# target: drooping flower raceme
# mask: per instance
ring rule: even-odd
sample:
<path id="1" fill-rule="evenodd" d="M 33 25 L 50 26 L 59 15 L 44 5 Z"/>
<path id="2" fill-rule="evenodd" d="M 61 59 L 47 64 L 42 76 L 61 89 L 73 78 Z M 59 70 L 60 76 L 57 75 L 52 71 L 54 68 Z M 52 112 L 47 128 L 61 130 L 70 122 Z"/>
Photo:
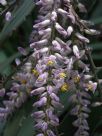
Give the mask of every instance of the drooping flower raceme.
<path id="1" fill-rule="evenodd" d="M 39 110 L 32 113 L 32 117 L 35 121 L 35 128 L 37 133 L 36 136 L 57 136 L 56 129 L 55 129 L 59 124 L 59 120 L 57 115 L 57 111 L 63 109 L 63 106 L 60 101 L 58 94 L 60 92 L 73 91 L 73 94 L 70 100 L 71 100 L 77 104 L 71 111 L 71 115 L 77 115 L 78 119 L 72 123 L 74 126 L 78 127 L 78 129 L 74 136 L 88 136 L 89 127 L 87 122 L 88 114 L 91 110 L 87 107 L 90 105 L 90 96 L 88 91 L 92 91 L 94 93 L 97 87 L 97 83 L 92 80 L 93 76 L 89 74 L 90 70 L 90 65 L 86 64 L 84 60 L 88 60 L 85 48 L 86 44 L 90 42 L 89 39 L 84 36 L 84 33 L 91 34 L 96 34 L 97 32 L 93 30 L 86 29 L 87 27 L 84 28 L 86 21 L 80 19 L 76 13 L 73 5 L 75 0 L 41 0 L 37 1 L 36 5 L 40 7 L 38 17 L 35 22 L 33 26 L 33 30 L 32 35 L 34 36 L 30 38 L 30 47 L 33 53 L 30 56 L 27 62 L 21 69 L 21 72 L 19 72 L 12 78 L 18 82 L 14 82 L 12 86 L 11 91 L 7 93 L 10 99 L 4 102 L 5 108 L 0 109 L 0 117 L 6 117 L 14 111 L 15 107 L 20 107 L 24 103 L 28 96 L 38 96 L 37 102 L 34 102 L 33 107 Z M 78 2 L 77 5 L 81 11 L 87 11 L 84 9 L 82 10 L 82 5 Z M 25 51 L 19 47 L 20 52 L 23 52 L 23 55 L 25 55 Z M 1 89 L 1 96 L 3 91 Z"/>

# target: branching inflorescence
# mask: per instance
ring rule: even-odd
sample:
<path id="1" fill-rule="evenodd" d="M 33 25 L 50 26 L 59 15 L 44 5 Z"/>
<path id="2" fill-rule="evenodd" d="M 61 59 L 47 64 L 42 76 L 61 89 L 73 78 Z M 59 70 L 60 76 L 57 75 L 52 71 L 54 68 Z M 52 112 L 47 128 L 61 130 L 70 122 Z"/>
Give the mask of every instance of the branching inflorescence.
<path id="1" fill-rule="evenodd" d="M 58 136 L 55 128 L 59 125 L 59 120 L 57 116 L 57 112 L 63 108 L 63 106 L 60 101 L 58 94 L 60 92 L 73 91 L 73 96 L 72 94 L 71 100 L 76 104 L 71 111 L 71 114 L 77 116 L 77 120 L 73 122 L 74 126 L 78 127 L 78 129 L 74 136 L 88 136 L 89 134 L 88 132 L 89 128 L 87 120 L 90 110 L 89 108 L 91 96 L 89 95 L 89 91 L 92 91 L 94 93 L 97 87 L 97 82 L 92 81 L 94 77 L 90 69 L 90 65 L 84 62 L 88 62 L 88 59 L 86 47 L 88 48 L 86 44 L 90 42 L 89 39 L 84 36 L 84 34 L 96 35 L 98 32 L 92 29 L 89 29 L 90 22 L 85 21 L 80 19 L 76 12 L 76 9 L 87 12 L 84 6 L 77 1 L 71 0 L 41 0 L 36 2 L 39 7 L 39 14 L 37 19 L 33 27 L 33 36 L 30 40 L 30 47 L 33 51 L 28 60 L 18 73 L 13 77 L 14 82 L 9 93 L 8 91 L 6 95 L 10 98 L 7 100 L 3 101 L 5 108 L 0 108 L 0 117 L 5 118 L 14 111 L 14 109 L 21 106 L 25 101 L 27 97 L 37 95 L 37 101 L 33 103 L 33 107 L 37 109 L 37 111 L 32 113 L 32 117 L 34 118 L 36 131 L 37 132 L 36 136 Z M 0 92 L 0 96 L 3 96 L 5 92 L 3 88 Z M 25 51 L 21 48 L 18 49 L 25 55 Z"/>

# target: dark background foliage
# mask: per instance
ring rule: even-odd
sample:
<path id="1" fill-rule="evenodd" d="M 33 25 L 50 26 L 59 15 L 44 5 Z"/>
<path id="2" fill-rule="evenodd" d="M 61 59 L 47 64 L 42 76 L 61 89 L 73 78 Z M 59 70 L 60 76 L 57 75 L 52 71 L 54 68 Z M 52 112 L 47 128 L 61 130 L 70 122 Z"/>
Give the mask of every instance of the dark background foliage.
<path id="1" fill-rule="evenodd" d="M 9 4 L 6 8 L 12 11 L 12 20 L 9 22 L 5 22 L 4 17 L 5 11 L 1 5 L 0 9 L 1 13 L 0 20 L 0 86 L 2 86 L 2 82 L 4 82 L 4 87 L 9 88 L 10 83 L 11 75 L 15 73 L 18 69 L 15 63 L 15 58 L 19 58 L 22 60 L 23 58 L 19 52 L 18 53 L 17 47 L 21 46 L 21 47 L 29 49 L 29 39 L 34 21 L 37 15 L 37 10 L 34 4 L 34 0 L 9 0 Z M 5 126 L 5 122 L 0 123 L 0 136 L 33 136 L 34 134 L 33 123 L 29 113 L 31 113 L 32 109 L 32 103 L 34 100 L 33 101 L 29 99 L 26 104 L 25 104 L 10 117 Z M 92 56 L 96 65 L 98 67 L 102 66 L 102 13 L 102 0 L 81 0 L 81 2 L 85 4 L 88 11 L 85 15 L 81 14 L 79 15 L 85 19 L 90 20 L 94 22 L 95 26 L 93 26 L 101 32 L 101 34 L 97 37 L 91 38 L 91 42 L 88 46 L 93 49 L 92 50 Z M 75 129 L 71 124 L 74 119 L 74 117 L 70 116 L 68 112 L 72 105 L 73 104 L 68 102 L 68 98 L 71 94 L 71 92 L 67 92 L 69 93 L 59 95 L 61 98 L 65 107 L 62 113 L 59 114 L 61 122 L 59 128 L 59 130 L 62 134 L 64 131 L 65 135 L 65 136 L 72 135 Z M 90 129 L 91 136 L 102 136 L 102 106 L 98 107 L 93 108 L 88 121 L 89 121 Z M 102 78 L 102 71 L 100 70 L 98 74 L 99 78 Z M 93 96 L 93 100 L 96 99 L 96 96 Z"/>

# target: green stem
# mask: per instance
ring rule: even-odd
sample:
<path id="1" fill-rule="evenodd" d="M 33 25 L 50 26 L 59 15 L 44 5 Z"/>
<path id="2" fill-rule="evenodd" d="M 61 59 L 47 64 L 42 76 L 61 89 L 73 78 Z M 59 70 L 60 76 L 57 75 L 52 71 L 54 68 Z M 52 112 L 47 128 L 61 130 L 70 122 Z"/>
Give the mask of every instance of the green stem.
<path id="1" fill-rule="evenodd" d="M 85 46 L 86 54 L 90 63 L 93 75 L 94 75 L 95 80 L 98 84 L 97 88 L 99 92 L 99 96 L 101 101 L 102 101 L 102 92 L 99 82 L 97 74 L 97 69 L 92 58 L 90 50 L 87 46 L 86 44 Z"/>

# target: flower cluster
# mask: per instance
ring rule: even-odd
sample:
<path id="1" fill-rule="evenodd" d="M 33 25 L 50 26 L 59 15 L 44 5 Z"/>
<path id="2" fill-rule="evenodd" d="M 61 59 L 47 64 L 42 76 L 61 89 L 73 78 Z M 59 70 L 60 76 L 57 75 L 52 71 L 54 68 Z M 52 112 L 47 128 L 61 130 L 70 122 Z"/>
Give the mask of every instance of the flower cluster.
<path id="1" fill-rule="evenodd" d="M 13 111 L 17 107 L 19 108 L 22 104 L 26 100 L 28 96 L 33 96 L 37 95 L 37 101 L 33 103 L 33 107 L 37 109 L 37 111 L 32 113 L 32 117 L 36 123 L 34 127 L 36 128 L 37 136 L 57 136 L 55 128 L 59 125 L 59 120 L 57 116 L 57 111 L 62 109 L 63 107 L 58 96 L 59 92 L 73 91 L 73 94 L 70 100 L 76 103 L 76 106 L 71 110 L 71 114 L 76 116 L 79 118 L 72 124 L 78 128 L 78 129 L 74 136 L 88 136 L 88 132 L 89 128 L 87 122 L 88 114 L 90 111 L 88 105 L 90 105 L 90 98 L 89 91 L 92 91 L 94 93 L 97 87 L 97 83 L 92 81 L 93 77 L 90 70 L 90 65 L 85 63 L 88 59 L 86 51 L 86 44 L 90 42 L 89 39 L 84 36 L 84 34 L 97 34 L 98 32 L 92 29 L 87 28 L 86 24 L 88 24 L 85 20 L 81 20 L 78 16 L 74 7 L 74 0 L 40 0 L 35 3 L 40 7 L 38 17 L 33 26 L 33 30 L 32 35 L 34 36 L 30 38 L 30 47 L 33 52 L 30 56 L 27 63 L 22 67 L 21 72 L 18 72 L 13 78 L 14 82 L 11 90 L 7 94 L 10 100 L 4 101 L 5 108 L 0 108 L 0 117 L 5 117 Z M 85 8 L 80 2 L 76 2 L 77 7 L 79 11 L 86 12 Z M 26 53 L 20 46 L 19 49 L 24 56 Z M 0 92 L 0 95 L 3 96 L 4 91 L 3 88 Z"/>

